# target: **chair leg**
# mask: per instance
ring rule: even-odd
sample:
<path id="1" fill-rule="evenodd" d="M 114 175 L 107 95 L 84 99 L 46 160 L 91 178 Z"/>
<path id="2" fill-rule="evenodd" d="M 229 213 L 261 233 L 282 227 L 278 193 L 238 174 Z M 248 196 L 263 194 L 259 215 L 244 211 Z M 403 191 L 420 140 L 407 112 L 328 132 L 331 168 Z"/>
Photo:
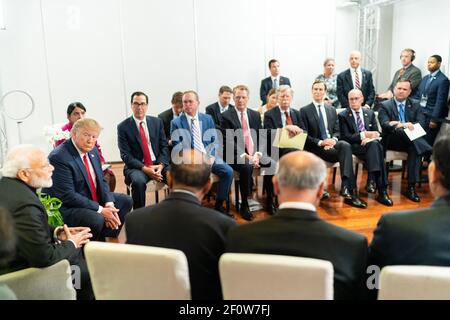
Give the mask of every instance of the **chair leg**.
<path id="1" fill-rule="evenodd" d="M 355 168 L 355 181 L 357 181 L 358 173 L 359 169 L 359 165 L 360 164 L 356 163 Z"/>
<path id="2" fill-rule="evenodd" d="M 405 161 L 402 160 L 402 177 L 401 175 L 402 180 L 405 179 L 406 164 Z"/>
<path id="3" fill-rule="evenodd" d="M 159 191 L 155 191 L 155 203 L 159 203 Z"/>
<path id="4" fill-rule="evenodd" d="M 239 210 L 239 181 L 235 180 L 235 207 L 238 212 Z"/>
<path id="5" fill-rule="evenodd" d="M 336 178 L 337 168 L 335 168 L 337 167 L 333 168 L 333 174 L 332 183 L 334 186 Z"/>

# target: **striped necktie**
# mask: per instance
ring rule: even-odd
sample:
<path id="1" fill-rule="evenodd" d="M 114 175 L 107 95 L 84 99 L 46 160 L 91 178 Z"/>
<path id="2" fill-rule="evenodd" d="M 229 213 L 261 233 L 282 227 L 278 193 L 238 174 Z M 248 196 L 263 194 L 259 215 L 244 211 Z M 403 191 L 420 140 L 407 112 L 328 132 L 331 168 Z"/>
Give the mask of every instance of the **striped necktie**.
<path id="1" fill-rule="evenodd" d="M 358 72 L 357 71 L 356 69 L 355 71 L 355 88 L 357 89 L 361 89 L 360 81 Z"/>
<path id="2" fill-rule="evenodd" d="M 200 129 L 195 118 L 192 118 L 191 121 L 191 127 L 193 143 L 194 149 L 195 149 L 203 153 L 206 153 L 201 137 Z"/>

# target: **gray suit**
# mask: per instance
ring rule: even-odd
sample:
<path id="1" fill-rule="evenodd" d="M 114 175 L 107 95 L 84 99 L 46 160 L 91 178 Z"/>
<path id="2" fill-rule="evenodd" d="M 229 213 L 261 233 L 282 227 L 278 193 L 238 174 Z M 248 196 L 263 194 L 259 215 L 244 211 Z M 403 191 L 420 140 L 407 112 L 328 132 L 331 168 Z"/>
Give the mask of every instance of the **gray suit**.
<path id="1" fill-rule="evenodd" d="M 421 70 L 412 64 L 410 64 L 406 69 L 403 75 L 401 76 L 400 77 L 400 72 L 402 68 L 396 71 L 393 78 L 391 83 L 388 89 L 392 92 L 393 92 L 395 86 L 399 79 L 402 78 L 403 80 L 407 80 L 411 81 L 411 87 L 412 91 L 411 96 L 414 94 L 420 83 L 422 78 L 421 71 Z"/>

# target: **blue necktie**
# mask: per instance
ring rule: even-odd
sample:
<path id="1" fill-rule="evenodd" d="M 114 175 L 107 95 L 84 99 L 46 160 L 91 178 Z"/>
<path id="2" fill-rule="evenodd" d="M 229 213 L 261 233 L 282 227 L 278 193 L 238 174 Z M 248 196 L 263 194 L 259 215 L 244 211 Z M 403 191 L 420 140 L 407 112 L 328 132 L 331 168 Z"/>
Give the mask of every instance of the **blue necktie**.
<path id="1" fill-rule="evenodd" d="M 426 84 L 424 90 L 425 95 L 427 95 L 427 92 L 430 85 L 433 79 L 432 75 L 430 74 Z"/>
<path id="2" fill-rule="evenodd" d="M 322 141 L 323 140 L 328 138 L 326 131 L 325 125 L 323 117 L 321 110 L 321 105 L 318 105 L 319 119 L 319 127 Z"/>
<path id="3" fill-rule="evenodd" d="M 366 131 L 364 125 L 360 116 L 360 112 L 354 112 L 356 113 L 357 123 L 358 128 L 359 132 L 362 132 Z"/>
<path id="4" fill-rule="evenodd" d="M 406 122 L 405 117 L 405 109 L 404 109 L 405 107 L 403 103 L 401 103 L 397 106 L 399 106 L 399 119 L 401 123 L 405 123 Z"/>

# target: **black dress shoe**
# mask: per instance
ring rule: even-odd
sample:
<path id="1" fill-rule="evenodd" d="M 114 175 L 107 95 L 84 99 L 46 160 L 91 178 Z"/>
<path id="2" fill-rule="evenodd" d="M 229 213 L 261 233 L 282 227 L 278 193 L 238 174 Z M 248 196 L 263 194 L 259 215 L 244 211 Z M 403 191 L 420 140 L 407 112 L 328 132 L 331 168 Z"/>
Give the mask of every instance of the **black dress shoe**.
<path id="1" fill-rule="evenodd" d="M 367 182 L 366 189 L 367 193 L 375 193 L 376 191 L 376 183 L 372 180 L 371 180 Z"/>
<path id="2" fill-rule="evenodd" d="M 253 219 L 253 216 L 249 209 L 248 204 L 247 206 L 243 205 L 241 205 L 240 212 L 241 217 L 245 220 L 250 221 L 254 220 Z"/>
<path id="3" fill-rule="evenodd" d="M 367 208 L 367 203 L 364 201 L 360 199 L 356 196 L 351 196 L 350 198 L 346 198 L 344 199 L 344 203 L 350 205 L 354 207 L 365 209 Z"/>
<path id="4" fill-rule="evenodd" d="M 265 208 L 268 214 L 271 215 L 275 214 L 277 209 L 276 208 L 273 203 L 267 203 Z"/>
<path id="5" fill-rule="evenodd" d="M 411 200 L 415 202 L 420 202 L 420 198 L 417 194 L 414 186 L 408 186 L 407 190 L 405 194 L 406 197 Z"/>
<path id="6" fill-rule="evenodd" d="M 347 186 L 342 186 L 341 190 L 340 191 L 340 195 L 345 198 L 347 199 L 351 199 L 352 198 L 352 194 Z"/>
<path id="7" fill-rule="evenodd" d="M 386 191 L 381 191 L 376 198 L 376 202 L 377 201 L 382 204 L 386 206 L 393 206 L 393 202 L 390 198 Z"/>
<path id="8" fill-rule="evenodd" d="M 325 190 L 322 195 L 321 199 L 319 200 L 325 200 L 330 198 L 330 196 L 329 192 Z"/>

